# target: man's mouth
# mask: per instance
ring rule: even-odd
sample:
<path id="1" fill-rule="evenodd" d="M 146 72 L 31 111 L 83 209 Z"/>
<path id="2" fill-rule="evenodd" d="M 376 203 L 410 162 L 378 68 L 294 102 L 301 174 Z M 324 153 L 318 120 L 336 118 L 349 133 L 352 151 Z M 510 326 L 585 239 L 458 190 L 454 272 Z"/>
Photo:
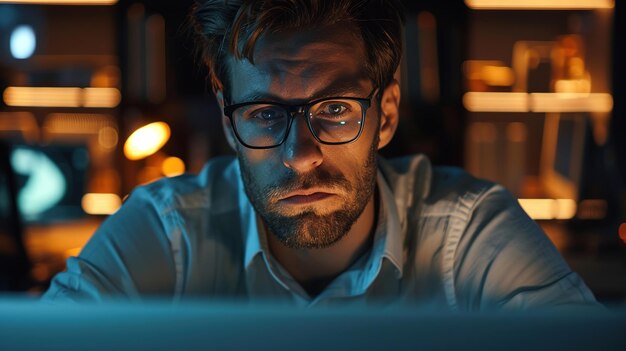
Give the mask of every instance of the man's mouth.
<path id="1" fill-rule="evenodd" d="M 302 205 L 309 204 L 320 201 L 325 200 L 334 196 L 336 194 L 325 191 L 312 189 L 308 189 L 306 190 L 302 190 L 291 192 L 279 200 L 279 202 L 284 204 L 291 205 Z"/>

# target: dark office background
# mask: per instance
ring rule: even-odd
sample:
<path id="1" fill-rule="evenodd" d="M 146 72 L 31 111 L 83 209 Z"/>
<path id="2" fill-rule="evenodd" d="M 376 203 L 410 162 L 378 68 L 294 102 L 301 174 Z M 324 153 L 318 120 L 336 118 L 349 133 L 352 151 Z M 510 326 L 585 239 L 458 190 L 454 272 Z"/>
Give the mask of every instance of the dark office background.
<path id="1" fill-rule="evenodd" d="M 587 9 L 479 9 L 479 1 L 421 1 L 406 1 L 405 54 L 397 75 L 402 87 L 401 122 L 396 138 L 382 153 L 386 158 L 425 152 L 435 164 L 463 167 L 474 174 L 504 184 L 543 228 L 573 268 L 580 273 L 601 301 L 611 304 L 626 303 L 626 87 L 623 37 L 626 6 L 623 1 L 590 1 Z M 16 290 L 37 294 L 46 288 L 52 275 L 63 269 L 66 257 L 76 255 L 103 218 L 114 211 L 134 187 L 163 177 L 197 171 L 213 156 L 231 153 L 222 135 L 221 116 L 206 80 L 206 72 L 193 55 L 193 40 L 184 23 L 192 1 L 113 1 L 108 5 L 27 5 L 0 1 L 0 140 L 2 144 L 0 255 L 0 290 Z M 60 193 L 35 191 L 56 187 L 34 182 L 36 172 L 51 172 L 47 179 L 66 191 Z M 20 205 L 21 197 L 40 195 L 38 207 Z M 153 148 L 142 153 L 132 143 L 133 139 Z M 33 158 L 49 160 L 50 164 L 32 163 Z"/>

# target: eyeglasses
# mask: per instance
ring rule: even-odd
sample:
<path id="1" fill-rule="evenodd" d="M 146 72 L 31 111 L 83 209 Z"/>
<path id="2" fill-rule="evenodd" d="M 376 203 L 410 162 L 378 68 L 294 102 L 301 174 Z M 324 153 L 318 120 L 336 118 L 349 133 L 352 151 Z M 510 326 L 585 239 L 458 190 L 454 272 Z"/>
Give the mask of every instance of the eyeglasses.
<path id="1" fill-rule="evenodd" d="M 267 149 L 276 147 L 284 143 L 288 136 L 291 126 L 296 115 L 302 114 L 305 118 L 308 128 L 317 141 L 322 144 L 335 145 L 350 143 L 357 139 L 362 133 L 367 109 L 371 106 L 371 99 L 376 89 L 374 88 L 367 98 L 345 97 L 331 97 L 314 100 L 302 105 L 293 105 L 260 101 L 248 102 L 224 106 L 224 115 L 229 118 L 235 135 L 241 144 L 251 149 Z"/>

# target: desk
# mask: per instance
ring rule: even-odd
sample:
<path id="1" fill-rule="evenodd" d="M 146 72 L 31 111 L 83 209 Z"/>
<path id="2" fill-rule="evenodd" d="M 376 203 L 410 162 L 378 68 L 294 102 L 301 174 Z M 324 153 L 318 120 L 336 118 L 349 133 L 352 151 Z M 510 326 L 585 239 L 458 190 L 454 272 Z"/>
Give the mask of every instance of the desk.
<path id="1" fill-rule="evenodd" d="M 0 300 L 0 349 L 42 349 L 113 350 L 124 349 L 173 350 L 178 349 L 197 350 L 422 350 L 626 350 L 626 311 L 607 311 L 599 310 L 545 312 L 467 314 L 428 310 L 427 306 L 420 308 L 414 306 L 298 309 L 275 305 L 250 305 L 201 301 L 180 303 L 151 301 L 144 303 L 109 303 L 98 305 L 44 305 L 33 302 Z"/>

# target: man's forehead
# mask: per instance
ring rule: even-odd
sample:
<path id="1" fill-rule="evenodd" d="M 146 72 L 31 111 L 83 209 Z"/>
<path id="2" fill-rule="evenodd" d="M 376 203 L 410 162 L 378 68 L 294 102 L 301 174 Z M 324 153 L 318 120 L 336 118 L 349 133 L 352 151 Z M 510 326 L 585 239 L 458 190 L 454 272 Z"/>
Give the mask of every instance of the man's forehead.
<path id="1" fill-rule="evenodd" d="M 303 60 L 309 60 L 317 58 L 327 57 L 339 60 L 343 54 L 349 50 L 353 52 L 364 53 L 364 44 L 362 38 L 353 26 L 337 24 L 308 30 L 290 31 L 271 33 L 266 34 L 260 37 L 255 46 L 254 59 L 255 63 L 265 59 L 272 58 L 287 64 L 296 64 Z"/>
<path id="2" fill-rule="evenodd" d="M 332 85 L 337 87 L 328 89 L 337 91 L 357 88 L 365 85 L 366 76 L 364 67 L 365 51 L 362 40 L 352 30 L 335 27 L 328 27 L 320 30 L 291 33 L 276 33 L 263 36 L 256 44 L 254 54 L 254 64 L 246 60 L 229 60 L 232 95 L 235 100 L 244 99 L 254 91 L 272 91 L 277 95 L 281 95 L 281 90 L 287 93 L 301 93 L 303 98 L 311 97 L 314 93 Z"/>

